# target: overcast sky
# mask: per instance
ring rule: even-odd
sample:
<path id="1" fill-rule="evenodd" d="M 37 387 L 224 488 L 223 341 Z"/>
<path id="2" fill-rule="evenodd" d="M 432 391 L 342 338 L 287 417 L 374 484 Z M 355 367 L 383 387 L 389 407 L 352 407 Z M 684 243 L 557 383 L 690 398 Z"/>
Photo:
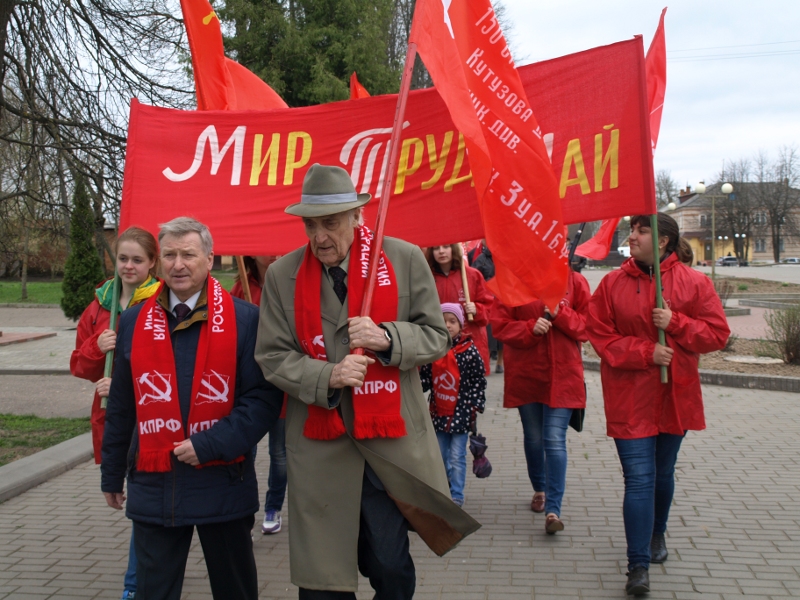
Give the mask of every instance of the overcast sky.
<path id="1" fill-rule="evenodd" d="M 503 0 L 509 22 L 513 23 L 512 44 L 519 64 L 527 64 L 627 39 L 636 34 L 643 34 L 645 51 L 649 46 L 662 8 L 668 6 L 665 22 L 667 57 L 667 89 L 661 130 L 655 157 L 655 169 L 669 169 L 680 187 L 702 180 L 714 182 L 724 160 L 749 157 L 759 150 L 767 150 L 773 157 L 781 145 L 793 145 L 800 149 L 800 0 L 675 0 L 668 4 L 651 0 Z"/>

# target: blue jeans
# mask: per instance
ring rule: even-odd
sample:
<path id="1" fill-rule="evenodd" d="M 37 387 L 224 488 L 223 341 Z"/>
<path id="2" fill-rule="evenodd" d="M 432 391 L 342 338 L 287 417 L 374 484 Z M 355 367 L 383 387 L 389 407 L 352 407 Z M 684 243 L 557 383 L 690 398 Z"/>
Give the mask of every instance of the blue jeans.
<path id="1" fill-rule="evenodd" d="M 535 402 L 518 407 L 523 429 L 525 454 L 529 478 L 535 492 L 545 492 L 545 514 L 553 513 L 560 516 L 565 484 L 567 465 L 566 434 L 572 410 L 568 408 L 551 408 L 544 404 Z"/>
<path id="2" fill-rule="evenodd" d="M 452 499 L 461 503 L 464 501 L 464 490 L 466 478 L 466 451 L 469 433 L 448 433 L 436 431 L 436 434 L 449 482 L 451 495 Z"/>
<path id="3" fill-rule="evenodd" d="M 674 492 L 674 470 L 679 450 L 685 435 L 661 434 L 655 436 L 636 439 L 614 439 L 623 471 L 625 486 L 623 513 L 627 545 L 628 566 L 629 570 L 637 566 L 650 567 L 650 543 L 652 535 L 665 533 L 671 504 Z"/>
<path id="4" fill-rule="evenodd" d="M 265 501 L 265 513 L 271 510 L 280 511 L 284 502 L 287 483 L 286 449 L 285 444 L 285 418 L 278 418 L 268 434 L 269 438 L 268 442 L 270 461 L 268 480 L 268 489 Z"/>
<path id="5" fill-rule="evenodd" d="M 124 592 L 135 593 L 137 588 L 136 571 L 136 563 L 137 565 L 134 543 L 133 529 L 131 531 L 128 563 L 126 572 L 124 576 Z"/>

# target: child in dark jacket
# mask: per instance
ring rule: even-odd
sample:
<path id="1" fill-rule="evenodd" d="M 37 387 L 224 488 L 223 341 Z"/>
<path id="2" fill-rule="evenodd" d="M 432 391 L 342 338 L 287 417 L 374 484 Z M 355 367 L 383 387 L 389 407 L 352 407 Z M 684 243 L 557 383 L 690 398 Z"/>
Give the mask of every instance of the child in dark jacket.
<path id="1" fill-rule="evenodd" d="M 470 336 L 461 333 L 464 323 L 464 314 L 461 305 L 456 303 L 442 303 L 442 309 L 446 325 L 453 341 L 453 346 L 443 358 L 422 367 L 420 371 L 423 390 L 432 392 L 429 399 L 431 415 L 448 477 L 452 499 L 458 506 L 463 506 L 466 475 L 466 452 L 470 426 L 478 412 L 484 413 L 486 380 L 483 361 Z"/>

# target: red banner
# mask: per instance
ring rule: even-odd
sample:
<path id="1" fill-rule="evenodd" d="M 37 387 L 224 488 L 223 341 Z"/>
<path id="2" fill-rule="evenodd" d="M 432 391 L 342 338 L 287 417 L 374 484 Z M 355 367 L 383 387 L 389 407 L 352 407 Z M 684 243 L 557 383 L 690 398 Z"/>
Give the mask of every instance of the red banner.
<path id="1" fill-rule="evenodd" d="M 314 162 L 342 166 L 350 172 L 358 191 L 374 194 L 366 212 L 367 223 L 374 222 L 383 161 L 388 160 L 387 144 L 397 99 L 393 94 L 311 107 L 262 111 L 182 111 L 146 106 L 132 101 L 120 224 L 122 228 L 135 224 L 155 232 L 159 224 L 179 215 L 191 215 L 210 225 L 217 254 L 269 255 L 286 253 L 304 243 L 305 237 L 297 218 L 284 214 L 284 207 L 299 200 L 304 173 Z M 539 123 L 561 194 L 564 222 L 569 223 L 647 212 L 653 186 L 650 141 L 648 137 L 642 42 L 637 38 L 517 69 Z M 393 195 L 387 223 L 387 233 L 426 247 L 485 237 L 462 136 L 456 130 L 435 88 L 410 93 Z"/>
<path id="2" fill-rule="evenodd" d="M 652 150 L 654 155 L 657 144 L 660 128 L 666 89 L 666 50 L 664 20 L 667 8 L 663 8 L 657 28 L 645 59 L 646 83 L 648 95 L 649 120 Z M 577 247 L 576 255 L 595 260 L 604 260 L 610 252 L 614 234 L 620 222 L 620 217 L 604 220 L 594 237 Z M 655 212 L 655 201 L 651 210 Z"/>
<path id="3" fill-rule="evenodd" d="M 565 294 L 569 267 L 566 260 L 569 253 L 556 181 L 536 116 L 530 106 L 500 26 L 489 0 L 472 0 L 468 3 L 443 3 L 437 0 L 417 0 L 409 42 L 417 44 L 420 55 L 455 124 L 465 136 L 487 243 L 492 251 L 496 274 L 487 286 L 507 306 L 520 306 L 541 298 L 553 310 Z"/>

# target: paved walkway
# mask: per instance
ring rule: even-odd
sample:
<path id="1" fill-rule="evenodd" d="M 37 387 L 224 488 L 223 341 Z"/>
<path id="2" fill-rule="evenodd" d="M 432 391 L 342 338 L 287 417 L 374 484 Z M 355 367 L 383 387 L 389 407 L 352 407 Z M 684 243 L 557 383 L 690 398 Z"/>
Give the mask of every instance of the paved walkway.
<path id="1" fill-rule="evenodd" d="M 719 600 L 723 598 L 787 598 L 800 596 L 800 407 L 794 395 L 714 387 L 704 388 L 709 430 L 688 434 L 677 467 L 677 486 L 668 535 L 669 562 L 651 568 L 652 598 Z M 444 558 L 435 557 L 412 533 L 412 553 L 418 570 L 418 600 L 589 598 L 624 598 L 625 546 L 621 513 L 623 482 L 613 443 L 605 435 L 599 375 L 586 373 L 590 397 L 584 433 L 570 431 L 568 479 L 563 514 L 567 530 L 552 537 L 543 534 L 543 517 L 529 511 L 531 489 L 526 475 L 518 413 L 501 409 L 502 378 L 491 375 L 488 406 L 479 427 L 487 435 L 494 471 L 489 479 L 468 478 L 466 508 L 484 527 Z M 125 516 L 106 507 L 99 490 L 99 469 L 89 462 L 0 506 L 0 600 L 46 598 L 118 598 L 125 568 L 130 526 Z M 297 598 L 297 589 L 289 583 L 287 531 L 273 536 L 256 535 L 255 548 L 262 598 Z M 206 571 L 196 538 L 187 569 L 184 598 L 188 600 L 210 599 Z M 261 444 L 257 468 L 261 482 L 266 481 L 268 458 L 266 443 Z M 368 583 L 362 579 L 358 599 L 371 599 Z"/>

